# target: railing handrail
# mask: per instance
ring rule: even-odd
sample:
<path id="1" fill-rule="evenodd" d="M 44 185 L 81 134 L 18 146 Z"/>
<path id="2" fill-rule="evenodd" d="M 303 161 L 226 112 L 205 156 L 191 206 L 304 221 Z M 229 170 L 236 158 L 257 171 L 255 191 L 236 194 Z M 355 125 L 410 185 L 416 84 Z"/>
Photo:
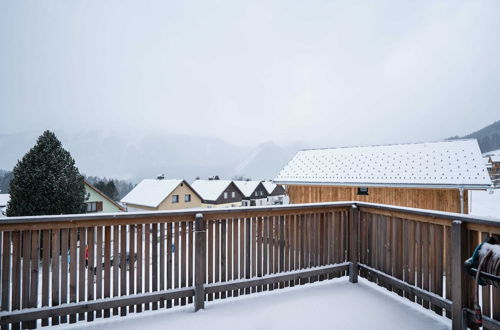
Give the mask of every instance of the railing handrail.
<path id="1" fill-rule="evenodd" d="M 153 211 L 131 212 L 102 213 L 94 214 L 78 214 L 56 215 L 32 216 L 10 217 L 4 218 L 0 220 L 0 231 L 2 224 L 25 224 L 55 222 L 68 222 L 109 220 L 118 219 L 150 218 L 154 219 L 173 216 L 179 216 L 194 217 L 198 213 L 209 215 L 248 213 L 254 213 L 276 211 L 284 211 L 325 208 L 338 208 L 355 206 L 395 212 L 399 212 L 453 221 L 458 220 L 470 223 L 495 226 L 500 226 L 500 217 L 495 217 L 463 214 L 457 213 L 391 205 L 356 201 L 343 201 L 341 202 L 333 202 L 311 203 L 280 205 L 264 206 L 252 206 L 225 208 L 197 208 L 177 210 Z"/>
<path id="2" fill-rule="evenodd" d="M 331 202 L 315 203 L 295 204 L 264 206 L 253 206 L 222 208 L 196 208 L 176 210 L 151 211 L 131 212 L 100 213 L 94 214 L 75 214 L 53 215 L 31 216 L 8 217 L 0 220 L 0 224 L 31 223 L 58 222 L 71 222 L 95 220 L 116 219 L 145 218 L 159 218 L 171 216 L 190 216 L 194 217 L 197 213 L 201 213 L 205 215 L 216 214 L 255 213 L 266 211 L 277 211 L 298 210 L 337 207 L 350 207 L 356 202 L 350 201 L 344 202 Z"/>

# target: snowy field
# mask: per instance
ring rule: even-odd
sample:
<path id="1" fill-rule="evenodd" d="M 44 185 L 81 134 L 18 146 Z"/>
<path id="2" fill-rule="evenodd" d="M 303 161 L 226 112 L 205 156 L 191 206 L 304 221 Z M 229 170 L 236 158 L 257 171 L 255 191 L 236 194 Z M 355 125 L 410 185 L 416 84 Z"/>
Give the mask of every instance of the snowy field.
<path id="1" fill-rule="evenodd" d="M 500 218 L 500 189 L 495 189 L 491 191 L 469 191 L 469 213 L 474 215 L 489 216 Z"/>
<path id="2" fill-rule="evenodd" d="M 361 278 L 359 284 L 351 284 L 346 277 L 303 286 L 233 298 L 206 303 L 206 309 L 194 314 L 192 305 L 161 311 L 151 311 L 120 318 L 102 319 L 89 323 L 83 322 L 72 325 L 58 326 L 57 329 L 106 329 L 115 330 L 156 329 L 187 329 L 191 330 L 204 329 L 326 329 L 450 329 L 451 321 L 404 299 Z"/>

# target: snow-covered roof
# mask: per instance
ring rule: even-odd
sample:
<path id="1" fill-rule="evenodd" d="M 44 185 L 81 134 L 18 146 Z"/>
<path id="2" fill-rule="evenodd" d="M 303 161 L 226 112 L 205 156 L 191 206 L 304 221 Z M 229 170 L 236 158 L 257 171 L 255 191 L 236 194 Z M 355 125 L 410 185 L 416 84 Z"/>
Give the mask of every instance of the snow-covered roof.
<path id="1" fill-rule="evenodd" d="M 200 195 L 203 200 L 215 201 L 224 191 L 231 183 L 231 180 L 195 180 L 190 186 Z"/>
<path id="2" fill-rule="evenodd" d="M 176 179 L 161 180 L 155 179 L 144 179 L 131 191 L 124 197 L 121 200 L 122 203 L 127 203 L 144 206 L 153 207 L 158 207 L 160 203 L 172 193 L 174 189 L 178 187 L 184 180 Z"/>
<path id="3" fill-rule="evenodd" d="M 483 156 L 494 156 L 492 155 L 500 156 L 500 149 L 496 149 L 498 150 L 494 150 L 483 153 Z"/>
<path id="4" fill-rule="evenodd" d="M 491 186 L 491 181 L 485 166 L 478 144 L 474 138 L 470 140 L 457 140 L 440 142 L 341 148 L 308 150 L 299 151 L 295 156 L 281 171 L 274 182 L 285 184 L 318 184 L 348 186 L 392 186 L 415 187 L 443 187 L 486 188 Z"/>
<path id="5" fill-rule="evenodd" d="M 8 202 L 10 199 L 10 194 L 0 194 L 0 207 L 2 207 L 6 206 Z"/>
<path id="6" fill-rule="evenodd" d="M 491 161 L 494 163 L 500 162 L 500 155 L 495 155 L 491 156 Z"/>
<path id="7" fill-rule="evenodd" d="M 244 197 L 250 197 L 260 183 L 262 181 L 258 181 L 252 180 L 250 181 L 233 181 L 238 188 L 242 193 Z"/>
<path id="8" fill-rule="evenodd" d="M 273 192 L 277 185 L 275 183 L 268 181 L 264 181 L 263 184 L 265 188 L 269 195 L 270 194 Z"/>

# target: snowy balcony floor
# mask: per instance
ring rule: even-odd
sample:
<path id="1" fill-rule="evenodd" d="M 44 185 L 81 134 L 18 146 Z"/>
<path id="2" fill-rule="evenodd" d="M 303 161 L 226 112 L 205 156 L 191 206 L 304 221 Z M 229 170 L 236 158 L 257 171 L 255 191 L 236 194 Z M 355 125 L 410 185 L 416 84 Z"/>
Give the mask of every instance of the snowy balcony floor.
<path id="1" fill-rule="evenodd" d="M 194 313 L 192 305 L 161 311 L 150 311 L 125 317 L 114 317 L 110 319 L 100 319 L 91 323 L 83 322 L 72 325 L 57 326 L 57 329 L 110 329 L 114 330 L 159 329 L 285 329 L 417 329 L 450 329 L 451 321 L 402 298 L 361 278 L 358 284 L 353 284 L 346 277 L 297 287 L 210 302 L 206 303 L 205 310 Z"/>

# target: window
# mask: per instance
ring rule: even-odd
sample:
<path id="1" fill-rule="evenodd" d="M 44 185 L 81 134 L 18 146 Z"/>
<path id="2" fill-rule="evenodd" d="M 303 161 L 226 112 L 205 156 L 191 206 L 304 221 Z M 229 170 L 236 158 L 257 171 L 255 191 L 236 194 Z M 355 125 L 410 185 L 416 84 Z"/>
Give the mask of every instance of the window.
<path id="1" fill-rule="evenodd" d="M 184 202 L 191 202 L 191 195 L 189 194 L 185 194 L 184 197 Z"/>
<path id="2" fill-rule="evenodd" d="M 231 197 L 234 198 L 236 197 L 236 193 L 234 191 L 231 193 Z"/>
<path id="3" fill-rule="evenodd" d="M 224 192 L 224 199 L 227 199 L 228 197 L 228 193 L 226 192 Z"/>
<path id="4" fill-rule="evenodd" d="M 178 203 L 179 201 L 179 195 L 172 195 L 172 203 Z"/>
<path id="5" fill-rule="evenodd" d="M 86 204 L 86 211 L 87 213 L 91 213 L 98 212 L 103 210 L 103 203 L 101 202 L 89 202 L 84 204 Z"/>
<path id="6" fill-rule="evenodd" d="M 368 190 L 368 188 L 366 187 L 358 187 L 357 195 L 369 195 Z"/>

